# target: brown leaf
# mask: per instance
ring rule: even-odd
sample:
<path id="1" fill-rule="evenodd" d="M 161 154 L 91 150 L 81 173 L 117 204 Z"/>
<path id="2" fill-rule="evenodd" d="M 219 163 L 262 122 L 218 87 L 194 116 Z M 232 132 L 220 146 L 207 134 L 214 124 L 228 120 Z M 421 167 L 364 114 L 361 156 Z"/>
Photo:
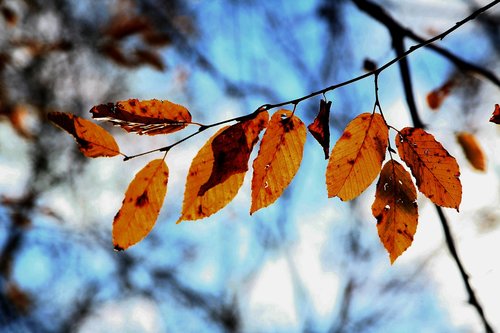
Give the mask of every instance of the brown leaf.
<path id="1" fill-rule="evenodd" d="M 150 29 L 150 25 L 145 18 L 137 17 L 138 16 L 133 17 L 125 18 L 121 15 L 114 17 L 110 24 L 104 29 L 104 34 L 118 40 Z"/>
<path id="2" fill-rule="evenodd" d="M 376 190 L 375 200 L 372 206 L 372 214 L 377 220 L 377 227 L 380 239 L 390 256 L 391 264 L 411 245 L 417 227 L 418 219 L 417 195 L 416 190 L 409 173 L 405 170 L 403 166 L 395 161 L 391 160 L 386 163 L 382 169 Z"/>
<path id="3" fill-rule="evenodd" d="M 373 181 L 379 173 L 386 153 L 388 138 L 388 129 L 383 118 L 380 114 L 363 113 L 358 116 L 349 123 L 333 149 L 331 154 L 326 173 L 326 183 L 329 197 L 337 196 L 344 201 L 353 199 L 363 192 Z"/>
<path id="4" fill-rule="evenodd" d="M 495 109 L 489 121 L 498 124 L 500 124 L 500 106 L 499 104 L 495 104 Z"/>
<path id="5" fill-rule="evenodd" d="M 162 206 L 166 194 L 169 171 L 167 166 L 163 159 L 157 159 L 148 163 L 144 168 L 139 171 L 129 185 L 126 191 L 122 206 L 114 218 L 112 231 L 114 248 L 119 251 L 124 250 L 140 241 L 149 234 L 155 224 Z"/>
<path id="6" fill-rule="evenodd" d="M 259 134 L 267 125 L 269 116 L 267 111 L 260 113 L 254 117 L 220 130 L 202 147 L 192 162 L 187 178 L 182 213 L 177 223 L 186 220 L 195 220 L 210 216 L 224 207 L 235 197 L 243 183 L 244 177 L 248 169 L 248 161 L 253 148 L 257 141 Z"/>
<path id="7" fill-rule="evenodd" d="M 111 103 L 94 106 L 91 110 L 92 117 L 99 120 L 105 120 L 121 127 L 128 132 L 133 132 L 141 135 L 143 134 L 152 135 L 173 133 L 186 127 L 191 121 L 191 115 L 185 107 L 166 100 L 162 101 L 156 99 L 140 101 L 137 99 L 130 99 L 125 101 L 120 101 L 115 104 Z"/>
<path id="8" fill-rule="evenodd" d="M 288 110 L 281 109 L 275 112 L 270 121 L 269 126 L 263 137 L 258 155 L 254 161 L 253 166 L 252 191 L 252 202 L 250 212 L 251 214 L 260 209 L 268 206 L 278 199 L 292 180 L 299 168 L 302 158 L 306 137 L 306 128 L 302 121 Z"/>
<path id="9" fill-rule="evenodd" d="M 432 135 L 419 128 L 411 128 L 407 127 L 399 132 L 395 139 L 399 154 L 401 158 L 411 170 L 412 174 L 415 178 L 418 189 L 432 201 L 439 206 L 455 208 L 458 210 L 461 201 L 462 193 L 462 189 L 459 177 L 460 175 L 459 167 L 456 161 Z"/>
<path id="10" fill-rule="evenodd" d="M 484 153 L 479 143 L 474 135 L 470 133 L 466 132 L 461 132 L 456 135 L 458 142 L 462 148 L 467 159 L 471 164 L 474 168 L 480 171 L 486 171 L 486 158 Z"/>
<path id="11" fill-rule="evenodd" d="M 18 16 L 14 10 L 6 6 L 2 6 L 0 10 L 1 13 L 4 19 L 8 24 L 11 27 L 16 25 L 18 21 Z"/>
<path id="12" fill-rule="evenodd" d="M 135 55 L 139 64 L 146 64 L 150 65 L 154 68 L 159 71 L 163 71 L 166 67 L 162 59 L 160 54 L 157 52 L 145 49 L 136 49 L 135 51 Z"/>
<path id="13" fill-rule="evenodd" d="M 54 112 L 50 112 L 48 115 L 48 119 L 56 125 L 66 131 L 74 137 L 79 146 L 80 151 L 87 157 L 117 156 L 120 152 L 119 148 L 113 137 L 103 128 L 85 119 L 76 116 L 70 113 Z"/>
<path id="14" fill-rule="evenodd" d="M 332 102 L 331 101 L 327 102 L 323 98 L 320 102 L 320 109 L 318 114 L 312 123 L 308 127 L 308 129 L 313 136 L 323 148 L 325 157 L 325 159 L 328 159 L 329 155 L 330 136 L 329 123 L 330 110 Z"/>
<path id="15" fill-rule="evenodd" d="M 136 63 L 127 57 L 124 52 L 121 46 L 117 43 L 110 41 L 102 44 L 99 48 L 100 52 L 118 65 L 129 68 L 136 67 Z"/>
<path id="16" fill-rule="evenodd" d="M 434 110 L 437 110 L 441 106 L 444 101 L 449 95 L 451 91 L 456 82 L 452 79 L 450 79 L 441 86 L 434 90 L 428 93 L 427 98 L 426 96 L 427 103 L 430 108 Z"/>

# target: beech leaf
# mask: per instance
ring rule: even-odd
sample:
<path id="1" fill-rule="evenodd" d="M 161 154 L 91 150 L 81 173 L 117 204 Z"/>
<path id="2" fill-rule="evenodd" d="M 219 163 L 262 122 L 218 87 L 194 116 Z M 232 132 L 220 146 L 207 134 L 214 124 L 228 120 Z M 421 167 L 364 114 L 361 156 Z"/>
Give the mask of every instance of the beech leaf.
<path id="1" fill-rule="evenodd" d="M 124 250 L 140 241 L 149 234 L 155 224 L 162 206 L 166 194 L 169 171 L 167 166 L 163 159 L 157 159 L 148 163 L 144 168 L 139 171 L 129 185 L 126 191 L 122 206 L 114 218 L 112 231 L 114 248 L 119 251 Z"/>
<path id="2" fill-rule="evenodd" d="M 258 113 L 254 118 L 249 118 L 234 125 L 223 128 L 208 140 L 193 160 L 188 173 L 181 216 L 177 222 L 178 223 L 184 220 L 195 220 L 210 216 L 224 207 L 235 197 L 243 183 L 245 175 L 248 169 L 248 162 L 254 146 L 258 140 L 259 133 L 266 127 L 269 120 L 268 111 Z"/>
<path id="3" fill-rule="evenodd" d="M 118 145 L 110 133 L 100 126 L 91 122 L 91 121 L 81 118 L 70 113 L 56 112 L 50 112 L 47 119 L 73 136 L 79 146 L 79 150 L 87 157 L 109 157 L 118 155 L 120 152 Z"/>
<path id="4" fill-rule="evenodd" d="M 325 159 L 328 159 L 329 155 L 330 136 L 329 123 L 330 110 L 332 102 L 331 101 L 327 102 L 322 99 L 320 102 L 320 109 L 318 114 L 312 123 L 308 127 L 309 131 L 322 147 L 324 151 Z"/>
<path id="5" fill-rule="evenodd" d="M 339 140 L 337 142 L 332 151 L 328 164 L 326 174 L 326 183 L 329 197 L 337 196 L 344 201 L 353 199 L 359 195 L 372 183 L 379 173 L 386 153 L 388 138 L 388 129 L 382 116 L 376 113 L 363 113 L 356 117 L 348 124 Z"/>
<path id="6" fill-rule="evenodd" d="M 298 170 L 302 160 L 303 153 L 306 137 L 306 128 L 302 121 L 290 111 L 282 109 L 275 112 L 271 118 L 268 128 L 264 134 L 258 154 L 253 164 L 252 193 L 252 202 L 250 212 L 251 214 L 260 209 L 268 206 L 277 200 L 292 180 Z"/>
<path id="7" fill-rule="evenodd" d="M 391 264 L 411 245 L 417 227 L 418 217 L 417 197 L 416 190 L 409 173 L 405 170 L 403 166 L 396 161 L 390 160 L 383 166 L 376 189 L 375 201 L 372 206 L 372 214 L 377 220 L 377 228 L 381 242 L 389 253 Z"/>
<path id="8" fill-rule="evenodd" d="M 474 168 L 480 171 L 486 171 L 486 158 L 484 153 L 479 143 L 474 135 L 470 133 L 466 132 L 461 132 L 456 135 L 458 142 L 462 148 L 467 159 Z"/>
<path id="9" fill-rule="evenodd" d="M 460 175 L 459 167 L 456 161 L 432 135 L 419 128 L 412 128 L 406 127 L 399 132 L 395 139 L 399 154 L 402 159 L 410 169 L 416 181 L 418 189 L 434 203 L 440 206 L 454 208 L 458 211 L 462 196 L 462 188 L 459 177 Z"/>
<path id="10" fill-rule="evenodd" d="M 121 127 L 128 132 L 133 132 L 141 135 L 145 134 L 150 135 L 167 134 L 175 132 L 184 128 L 191 122 L 192 118 L 188 110 L 183 106 L 165 100 L 161 101 L 156 99 L 140 101 L 137 99 L 131 99 L 124 101 L 120 101 L 115 104 L 111 103 L 94 106 L 91 110 L 92 117 L 98 120 L 106 120 L 113 124 Z"/>
<path id="11" fill-rule="evenodd" d="M 498 124 L 500 124 L 500 106 L 499 104 L 495 104 L 495 110 L 494 110 L 492 115 L 489 121 Z"/>

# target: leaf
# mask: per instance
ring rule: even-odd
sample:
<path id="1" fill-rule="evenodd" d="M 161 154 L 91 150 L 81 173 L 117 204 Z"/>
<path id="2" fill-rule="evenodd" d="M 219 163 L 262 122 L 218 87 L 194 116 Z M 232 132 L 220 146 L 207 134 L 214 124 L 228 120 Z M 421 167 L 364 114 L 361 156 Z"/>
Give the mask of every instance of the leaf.
<path id="1" fill-rule="evenodd" d="M 416 190 L 409 173 L 405 170 L 403 166 L 396 161 L 390 160 L 383 166 L 376 189 L 375 201 L 372 206 L 372 214 L 377 220 L 377 227 L 380 239 L 390 256 L 391 264 L 411 245 L 417 227 L 418 219 L 417 195 Z"/>
<path id="2" fill-rule="evenodd" d="M 456 135 L 458 142 L 462 148 L 467 159 L 471 164 L 474 168 L 480 171 L 486 171 L 486 160 L 485 155 L 475 136 L 473 134 L 466 132 L 461 132 Z"/>
<path id="3" fill-rule="evenodd" d="M 80 151 L 87 157 L 92 157 L 115 156 L 120 154 L 119 148 L 113 137 L 103 128 L 89 121 L 69 113 L 55 112 L 50 112 L 48 115 L 48 119 L 56 125 L 71 134 L 75 139 L 79 146 Z"/>
<path id="4" fill-rule="evenodd" d="M 267 125 L 269 117 L 268 112 L 261 112 L 254 117 L 220 130 L 203 146 L 193 160 L 188 173 L 181 216 L 177 222 L 178 223 L 184 220 L 195 220 L 210 216 L 224 207 L 235 197 L 243 183 L 244 177 L 248 169 L 248 161 L 253 148 L 257 141 L 259 134 Z"/>
<path id="5" fill-rule="evenodd" d="M 163 71 L 166 67 L 160 54 L 157 52 L 151 50 L 145 49 L 136 49 L 135 51 L 135 55 L 139 64 L 146 64 L 150 65 L 154 68 L 159 71 Z"/>
<path id="6" fill-rule="evenodd" d="M 498 124 L 500 124 L 500 106 L 499 104 L 495 104 L 495 109 L 489 121 Z"/>
<path id="7" fill-rule="evenodd" d="M 140 101 L 137 99 L 130 99 L 125 101 L 120 101 L 115 104 L 111 103 L 94 106 L 91 110 L 92 117 L 99 120 L 105 120 L 121 127 L 128 132 L 134 132 L 141 135 L 143 134 L 152 135 L 173 133 L 186 127 L 191 121 L 191 115 L 185 107 L 168 101 L 161 101 L 156 99 Z"/>
<path id="8" fill-rule="evenodd" d="M 275 112 L 271 118 L 268 128 L 264 134 L 258 154 L 253 163 L 252 194 L 251 214 L 260 209 L 268 206 L 278 199 L 292 180 L 298 170 L 301 163 L 306 137 L 306 128 L 302 121 L 291 112 L 287 110 L 282 109 Z"/>
<path id="9" fill-rule="evenodd" d="M 448 97 L 451 92 L 451 90 L 455 84 L 455 81 L 452 79 L 450 79 L 441 86 L 428 93 L 426 97 L 427 103 L 430 108 L 434 110 L 438 110 L 446 98 L 447 97 Z"/>
<path id="10" fill-rule="evenodd" d="M 323 148 L 326 160 L 329 156 L 330 133 L 329 126 L 329 122 L 330 110 L 332 102 L 331 101 L 327 102 L 322 99 L 320 102 L 320 109 L 318 114 L 314 120 L 308 127 L 308 129 L 313 136 Z"/>
<path id="11" fill-rule="evenodd" d="M 432 135 L 419 128 L 413 128 L 405 127 L 396 137 L 396 143 L 400 157 L 410 169 L 416 181 L 418 189 L 434 203 L 440 206 L 454 208 L 458 211 L 462 195 L 462 189 L 459 177 L 460 175 L 459 167 L 456 161 Z"/>
<path id="12" fill-rule="evenodd" d="M 329 197 L 337 196 L 344 201 L 353 199 L 363 192 L 373 181 L 379 173 L 384 159 L 388 140 L 388 129 L 383 118 L 380 114 L 363 113 L 352 120 L 347 126 L 332 151 L 326 173 L 326 183 Z"/>
<path id="13" fill-rule="evenodd" d="M 114 248 L 118 251 L 124 250 L 140 241 L 149 234 L 156 222 L 166 194 L 169 171 L 167 166 L 163 159 L 157 159 L 150 162 L 136 174 L 126 190 L 122 206 L 114 218 L 112 231 Z"/>

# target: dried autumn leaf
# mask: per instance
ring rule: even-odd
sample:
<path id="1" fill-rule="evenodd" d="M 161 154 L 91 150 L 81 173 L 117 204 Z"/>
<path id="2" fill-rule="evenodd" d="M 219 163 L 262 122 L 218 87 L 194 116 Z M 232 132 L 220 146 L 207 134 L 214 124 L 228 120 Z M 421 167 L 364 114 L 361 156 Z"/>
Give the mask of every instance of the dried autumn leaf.
<path id="1" fill-rule="evenodd" d="M 248 169 L 248 161 L 253 148 L 257 141 L 259 134 L 267 125 L 269 117 L 268 112 L 261 112 L 254 117 L 220 130 L 203 146 L 193 160 L 187 177 L 186 186 L 181 216 L 177 223 L 186 220 L 195 220 L 210 216 L 226 206 L 236 195 L 243 183 L 244 177 Z"/>
<path id="2" fill-rule="evenodd" d="M 140 241 L 149 234 L 156 222 L 166 194 L 169 171 L 167 166 L 163 159 L 157 159 L 148 163 L 144 168 L 139 171 L 129 185 L 126 191 L 122 206 L 114 219 L 112 232 L 114 248 L 118 251 L 124 250 Z"/>
<path id="3" fill-rule="evenodd" d="M 150 25 L 147 20 L 141 17 L 131 17 L 125 18 L 121 16 L 115 16 L 109 25 L 104 29 L 103 33 L 115 39 L 119 40 L 132 35 L 146 31 L 150 30 Z"/>
<path id="4" fill-rule="evenodd" d="M 450 94 L 451 90 L 455 84 L 454 80 L 448 80 L 448 81 L 443 84 L 443 85 L 432 91 L 428 93 L 426 97 L 427 103 L 430 108 L 434 110 L 437 110 L 442 104 L 446 98 Z"/>
<path id="5" fill-rule="evenodd" d="M 121 127 L 128 132 L 133 132 L 141 135 L 143 134 L 152 135 L 173 133 L 186 127 L 191 121 L 191 115 L 185 107 L 165 100 L 161 101 L 156 99 L 140 101 L 137 99 L 130 99 L 125 101 L 120 101 L 115 104 L 111 103 L 94 106 L 91 110 L 92 117 L 99 120 L 105 120 Z"/>
<path id="6" fill-rule="evenodd" d="M 486 171 L 486 160 L 485 155 L 479 143 L 474 135 L 470 133 L 466 132 L 461 132 L 456 135 L 458 142 L 462 148 L 467 159 L 475 169 L 482 171 Z"/>
<path id="7" fill-rule="evenodd" d="M 402 159 L 410 169 L 416 181 L 418 189 L 432 201 L 439 206 L 455 208 L 458 210 L 461 201 L 462 193 L 462 189 L 459 177 L 460 175 L 459 167 L 456 161 L 432 135 L 419 128 L 411 128 L 407 127 L 399 132 L 395 139 L 399 154 Z"/>
<path id="8" fill-rule="evenodd" d="M 388 129 L 383 118 L 380 114 L 363 113 L 352 120 L 347 126 L 332 151 L 326 173 L 326 183 L 329 197 L 337 196 L 344 201 L 353 199 L 363 192 L 373 181 L 379 173 L 384 159 L 388 140 Z"/>
<path id="9" fill-rule="evenodd" d="M 312 123 L 308 127 L 309 131 L 322 147 L 324 151 L 325 159 L 328 159 L 329 155 L 330 133 L 329 126 L 329 122 L 330 110 L 332 102 L 331 101 L 327 102 L 323 98 L 320 102 L 320 109 L 318 114 Z"/>
<path id="10" fill-rule="evenodd" d="M 162 59 L 161 55 L 157 52 L 151 50 L 143 49 L 136 49 L 134 53 L 139 64 L 146 64 L 151 65 L 151 66 L 159 71 L 163 71 L 166 67 Z"/>
<path id="11" fill-rule="evenodd" d="M 260 209 L 268 206 L 278 199 L 292 180 L 298 170 L 301 163 L 306 137 L 306 128 L 302 121 L 288 110 L 281 109 L 274 113 L 270 121 L 269 126 L 264 135 L 261 144 L 258 155 L 254 161 L 253 166 L 252 191 L 252 202 L 250 212 L 251 214 Z"/>
<path id="12" fill-rule="evenodd" d="M 495 109 L 489 121 L 498 124 L 500 124 L 500 106 L 499 104 L 495 104 Z"/>
<path id="13" fill-rule="evenodd" d="M 54 112 L 50 112 L 48 115 L 48 119 L 56 125 L 66 131 L 74 137 L 79 146 L 80 151 L 87 157 L 92 157 L 115 156 L 120 154 L 119 148 L 113 137 L 104 129 L 98 125 L 70 113 Z"/>
<path id="14" fill-rule="evenodd" d="M 417 227 L 418 217 L 417 197 L 416 190 L 409 173 L 405 170 L 403 166 L 395 161 L 391 160 L 386 163 L 382 169 L 376 190 L 375 200 L 372 206 L 372 214 L 377 220 L 377 227 L 380 239 L 390 256 L 391 264 L 411 245 Z"/>

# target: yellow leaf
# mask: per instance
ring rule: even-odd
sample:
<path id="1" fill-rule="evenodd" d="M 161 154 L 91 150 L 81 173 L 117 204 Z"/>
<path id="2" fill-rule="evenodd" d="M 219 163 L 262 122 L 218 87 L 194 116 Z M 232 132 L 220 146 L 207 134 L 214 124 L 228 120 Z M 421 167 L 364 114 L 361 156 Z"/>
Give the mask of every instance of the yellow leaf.
<path id="1" fill-rule="evenodd" d="M 127 188 L 121 208 L 114 218 L 113 225 L 113 241 L 115 250 L 124 250 L 142 240 L 152 229 L 157 219 L 166 194 L 169 170 L 163 159 L 157 159 L 150 162 L 142 169 L 137 174 Z"/>
<path id="2" fill-rule="evenodd" d="M 457 133 L 457 138 L 458 142 L 462 148 L 467 159 L 471 164 L 474 168 L 480 171 L 486 171 L 486 158 L 484 153 L 479 143 L 474 135 L 470 133 L 466 132 Z"/>
<path id="3" fill-rule="evenodd" d="M 152 135 L 173 133 L 186 127 L 191 121 L 191 115 L 185 107 L 165 100 L 161 101 L 155 99 L 140 101 L 136 99 L 131 99 L 124 101 L 120 101 L 115 104 L 111 103 L 94 106 L 91 110 L 92 117 L 99 120 L 105 120 L 121 127 L 128 132 L 134 132 L 141 135 L 143 134 Z"/>
<path id="4" fill-rule="evenodd" d="M 203 146 L 193 160 L 187 177 L 182 212 L 177 224 L 184 220 L 195 220 L 210 216 L 224 207 L 235 197 L 243 183 L 244 177 L 248 169 L 248 161 L 253 148 L 257 141 L 259 134 L 267 125 L 269 116 L 267 111 L 260 113 L 254 117 L 220 130 Z"/>
<path id="5" fill-rule="evenodd" d="M 382 169 L 376 190 L 375 200 L 372 206 L 372 214 L 377 220 L 377 227 L 380 239 L 390 256 L 391 264 L 411 245 L 417 227 L 418 219 L 418 209 L 416 199 L 416 190 L 409 173 L 398 162 L 391 160 L 386 163 Z"/>
<path id="6" fill-rule="evenodd" d="M 352 120 L 347 126 L 332 151 L 326 173 L 326 183 L 329 197 L 337 196 L 344 201 L 353 199 L 363 192 L 373 181 L 379 173 L 384 159 L 388 140 L 388 128 L 380 114 L 375 114 L 363 113 Z"/>
<path id="7" fill-rule="evenodd" d="M 439 206 L 455 208 L 458 210 L 461 201 L 462 193 L 462 189 L 459 177 L 460 175 L 459 167 L 456 161 L 432 135 L 419 128 L 412 128 L 406 127 L 400 131 L 396 138 L 396 143 L 400 157 L 410 169 L 416 181 L 418 189 L 432 201 Z"/>
<path id="8" fill-rule="evenodd" d="M 48 119 L 56 125 L 71 134 L 75 139 L 79 146 L 80 151 L 86 156 L 90 157 L 115 156 L 120 154 L 119 148 L 113 137 L 103 128 L 89 121 L 69 113 L 55 112 L 50 112 L 48 115 Z"/>
<path id="9" fill-rule="evenodd" d="M 260 209 L 268 206 L 278 199 L 294 177 L 299 168 L 302 158 L 304 145 L 306 138 L 306 127 L 300 119 L 287 110 L 282 109 L 274 113 L 270 121 L 269 126 L 263 137 L 258 155 L 254 161 L 253 166 L 252 191 L 252 202 L 250 212 L 251 214 Z"/>

